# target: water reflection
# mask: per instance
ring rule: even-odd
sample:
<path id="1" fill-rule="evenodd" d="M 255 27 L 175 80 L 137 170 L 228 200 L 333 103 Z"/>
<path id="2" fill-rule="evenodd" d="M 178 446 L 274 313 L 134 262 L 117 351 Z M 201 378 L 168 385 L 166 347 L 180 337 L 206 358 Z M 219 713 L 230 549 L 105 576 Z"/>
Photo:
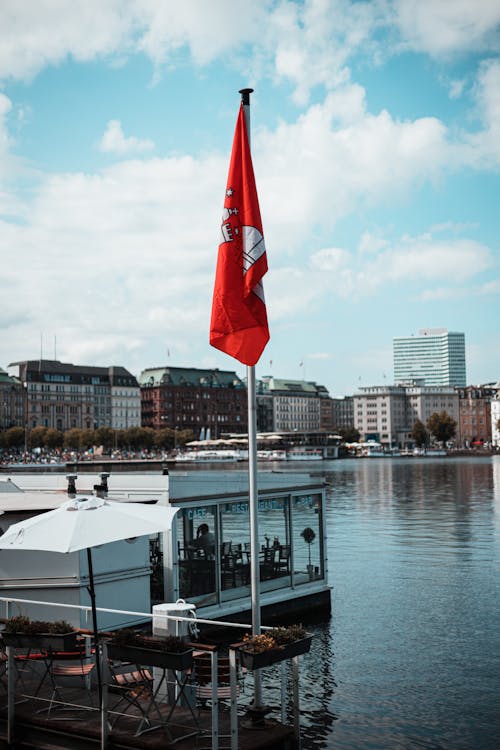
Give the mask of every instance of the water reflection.
<path id="1" fill-rule="evenodd" d="M 500 459 L 373 459 L 330 462 L 324 473 L 331 486 L 327 506 L 330 579 L 334 585 L 332 622 L 314 626 L 317 635 L 312 652 L 301 660 L 301 696 L 303 712 L 303 747 L 308 748 L 337 748 L 347 750 L 417 748 L 441 748 L 445 750 L 493 749 L 498 746 L 499 723 L 496 694 L 499 670 L 498 543 L 500 500 Z"/>

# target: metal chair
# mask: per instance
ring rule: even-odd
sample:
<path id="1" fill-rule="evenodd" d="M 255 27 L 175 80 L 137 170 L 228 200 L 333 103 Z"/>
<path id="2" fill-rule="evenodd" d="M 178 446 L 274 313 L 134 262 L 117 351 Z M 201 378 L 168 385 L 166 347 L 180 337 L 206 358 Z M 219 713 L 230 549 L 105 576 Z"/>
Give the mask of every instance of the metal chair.
<path id="1" fill-rule="evenodd" d="M 74 708 L 88 710 L 94 706 L 91 684 L 91 676 L 96 666 L 91 650 L 87 652 L 83 643 L 78 652 L 52 652 L 48 654 L 48 660 L 47 673 L 51 683 L 52 692 L 47 712 L 49 718 L 55 706 L 70 709 Z M 76 684 L 84 687 L 88 699 L 89 705 L 74 704 L 66 699 L 68 690 Z"/>

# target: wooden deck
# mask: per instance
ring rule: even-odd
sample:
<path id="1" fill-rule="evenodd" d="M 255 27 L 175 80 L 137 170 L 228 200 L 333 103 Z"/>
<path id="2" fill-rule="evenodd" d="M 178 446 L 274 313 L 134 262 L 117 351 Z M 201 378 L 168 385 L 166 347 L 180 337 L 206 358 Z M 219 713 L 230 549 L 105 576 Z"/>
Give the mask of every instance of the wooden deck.
<path id="1" fill-rule="evenodd" d="M 101 740 L 101 716 L 97 708 L 90 707 L 90 697 L 83 687 L 75 684 L 65 688 L 64 700 L 87 708 L 75 708 L 68 706 L 57 706 L 47 715 L 51 691 L 50 686 L 45 683 L 37 698 L 32 697 L 36 687 L 36 675 L 28 675 L 16 689 L 15 721 L 13 744 L 7 745 L 7 695 L 4 675 L 0 689 L 0 748 L 36 748 L 40 750 L 82 750 L 86 748 L 99 748 Z M 137 731 L 140 727 L 141 715 L 138 708 L 127 705 L 125 715 L 110 714 L 113 725 L 108 736 L 108 747 L 112 750 L 143 749 L 210 750 L 212 746 L 211 709 L 194 708 L 196 723 L 188 708 L 176 707 L 170 720 L 165 726 L 160 725 L 158 714 L 152 714 L 153 729 L 137 735 Z M 254 726 L 243 713 L 238 716 L 238 749 L 243 750 L 294 750 L 297 746 L 292 727 L 283 725 L 277 721 L 266 719 L 262 726 Z M 219 711 L 219 748 L 231 748 L 229 711 L 221 707 Z M 112 712 L 120 696 L 109 694 L 109 707 Z M 162 703 L 159 707 L 163 718 L 169 712 L 169 706 Z M 94 687 L 91 692 L 92 702 L 97 705 L 97 692 Z M 180 738 L 185 735 L 191 735 L 185 739 Z"/>

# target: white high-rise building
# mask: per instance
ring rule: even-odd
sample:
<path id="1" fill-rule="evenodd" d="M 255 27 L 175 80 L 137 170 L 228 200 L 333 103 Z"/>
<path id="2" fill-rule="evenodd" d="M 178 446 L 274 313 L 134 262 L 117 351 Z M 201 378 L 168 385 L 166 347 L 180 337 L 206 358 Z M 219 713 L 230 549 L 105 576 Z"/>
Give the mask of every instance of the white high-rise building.
<path id="1" fill-rule="evenodd" d="M 397 337 L 393 339 L 394 379 L 395 384 L 413 382 L 418 385 L 429 386 L 447 386 L 466 387 L 465 333 L 450 332 L 446 329 L 421 329 L 417 336 L 403 337 Z"/>

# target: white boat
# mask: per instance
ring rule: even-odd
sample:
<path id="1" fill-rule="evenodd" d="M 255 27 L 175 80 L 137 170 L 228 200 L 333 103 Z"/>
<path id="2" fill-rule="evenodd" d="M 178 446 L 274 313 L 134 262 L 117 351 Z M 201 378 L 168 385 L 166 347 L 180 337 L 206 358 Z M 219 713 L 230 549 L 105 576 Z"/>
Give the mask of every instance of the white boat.
<path id="1" fill-rule="evenodd" d="M 206 450 L 193 450 L 180 453 L 173 459 L 177 462 L 184 462 L 211 463 L 243 461 L 245 457 L 241 451 L 231 450 L 212 450 L 208 449 Z"/>
<path id="2" fill-rule="evenodd" d="M 292 461 L 300 461 L 323 460 L 323 452 L 321 448 L 301 447 L 299 448 L 292 448 L 287 451 L 287 460 Z"/>
<path id="3" fill-rule="evenodd" d="M 264 461 L 284 461 L 288 458 L 285 450 L 257 450 L 257 459 Z"/>
<path id="4" fill-rule="evenodd" d="M 360 444 L 360 457 L 385 457 L 386 455 L 381 444 L 377 442 L 373 441 L 367 441 L 366 443 Z"/>

